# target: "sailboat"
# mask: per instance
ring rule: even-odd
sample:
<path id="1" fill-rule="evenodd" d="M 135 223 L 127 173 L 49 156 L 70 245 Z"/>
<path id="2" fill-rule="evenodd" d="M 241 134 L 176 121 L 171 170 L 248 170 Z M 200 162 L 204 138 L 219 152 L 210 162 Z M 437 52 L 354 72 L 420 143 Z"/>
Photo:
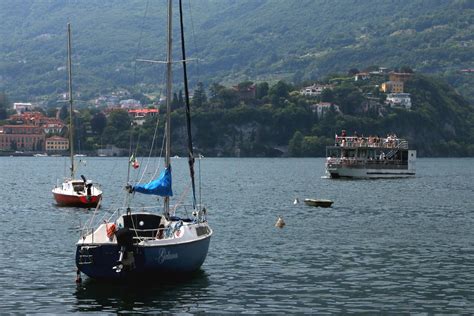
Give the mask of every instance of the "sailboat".
<path id="1" fill-rule="evenodd" d="M 55 200 L 58 205 L 63 206 L 90 207 L 96 207 L 102 196 L 102 191 L 92 181 L 88 180 L 81 174 L 81 179 L 75 179 L 76 165 L 75 167 L 73 144 L 73 132 L 74 128 L 73 119 L 73 106 L 72 83 L 71 43 L 71 28 L 69 22 L 67 26 L 68 42 L 68 76 L 69 110 L 69 137 L 70 159 L 71 164 L 70 169 L 70 178 L 65 179 L 60 186 L 56 185 L 52 191 Z"/>
<path id="2" fill-rule="evenodd" d="M 175 205 L 170 204 L 173 195 L 172 182 L 172 172 L 170 155 L 171 149 L 171 121 L 170 117 L 172 82 L 172 1 L 168 0 L 168 32 L 166 70 L 167 74 L 166 91 L 166 124 L 164 129 L 165 141 L 165 160 L 158 178 L 144 184 L 131 184 L 127 179 L 125 203 L 108 220 L 102 221 L 92 228 L 85 227 L 82 235 L 76 245 L 76 263 L 79 277 L 81 272 L 94 279 L 111 280 L 149 280 L 174 275 L 181 275 L 197 271 L 206 259 L 211 237 L 213 232 L 208 223 L 206 208 L 196 202 L 196 194 L 194 176 L 194 156 L 192 143 L 189 98 L 187 86 L 186 61 L 182 19 L 182 5 L 180 0 L 181 35 L 182 57 L 186 98 L 186 110 L 188 138 L 188 160 L 192 190 L 192 205 L 182 205 L 182 199 L 178 199 Z M 140 198 L 141 194 L 150 194 L 163 197 L 163 203 L 150 207 L 133 208 L 130 202 L 136 195 Z M 133 153 L 127 167 L 130 172 L 130 164 L 136 160 Z"/>

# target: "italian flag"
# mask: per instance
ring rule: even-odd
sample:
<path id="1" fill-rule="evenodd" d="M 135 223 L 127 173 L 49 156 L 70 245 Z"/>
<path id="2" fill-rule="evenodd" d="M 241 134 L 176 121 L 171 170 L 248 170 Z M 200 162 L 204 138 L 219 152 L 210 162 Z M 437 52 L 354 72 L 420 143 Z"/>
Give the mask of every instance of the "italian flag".
<path id="1" fill-rule="evenodd" d="M 133 165 L 131 166 L 135 169 L 139 168 L 139 163 L 134 154 L 132 154 L 129 160 L 129 162 Z"/>

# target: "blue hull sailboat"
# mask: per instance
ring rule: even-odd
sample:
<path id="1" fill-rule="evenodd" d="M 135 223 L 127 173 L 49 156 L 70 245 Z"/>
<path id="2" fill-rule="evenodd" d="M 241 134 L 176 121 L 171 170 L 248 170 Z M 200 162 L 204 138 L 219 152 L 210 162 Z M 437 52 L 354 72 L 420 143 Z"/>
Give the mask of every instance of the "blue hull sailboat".
<path id="1" fill-rule="evenodd" d="M 166 91 L 167 111 L 164 136 L 166 143 L 164 167 L 158 178 L 145 184 L 133 184 L 127 180 L 125 205 L 117 210 L 109 220 L 101 221 L 96 228 L 86 227 L 76 246 L 76 264 L 79 274 L 81 272 L 94 279 L 120 280 L 129 279 L 152 279 L 170 275 L 188 273 L 198 270 L 206 259 L 211 237 L 213 232 L 207 221 L 207 210 L 201 205 L 196 203 L 194 172 L 194 157 L 191 133 L 191 120 L 187 84 L 186 61 L 182 21 L 182 6 L 180 1 L 182 59 L 185 89 L 188 139 L 188 158 L 192 191 L 192 205 L 181 205 L 182 197 L 175 206 L 170 205 L 170 199 L 173 195 L 172 185 L 170 127 L 171 96 L 172 52 L 171 46 L 172 32 L 172 1 L 168 0 L 168 48 L 166 64 L 167 68 L 167 87 Z M 141 207 L 136 212 L 130 202 L 138 194 L 148 194 L 162 196 L 164 201 L 163 206 Z M 135 168 L 139 168 L 133 153 L 130 160 Z M 184 216 L 178 216 L 181 210 L 184 210 Z M 130 163 L 128 168 L 130 176 Z"/>
<path id="2" fill-rule="evenodd" d="M 188 221 L 172 217 L 169 222 L 162 216 L 150 213 L 141 212 L 121 216 L 115 223 L 120 227 L 111 238 L 107 237 L 107 228 L 112 227 L 107 224 L 101 225 L 94 233 L 87 236 L 77 244 L 76 263 L 79 270 L 94 279 L 143 279 L 159 277 L 174 273 L 178 274 L 194 272 L 199 269 L 205 260 L 207 255 L 212 232 L 206 222 Z M 163 221 L 168 223 L 167 228 L 158 228 Z"/>

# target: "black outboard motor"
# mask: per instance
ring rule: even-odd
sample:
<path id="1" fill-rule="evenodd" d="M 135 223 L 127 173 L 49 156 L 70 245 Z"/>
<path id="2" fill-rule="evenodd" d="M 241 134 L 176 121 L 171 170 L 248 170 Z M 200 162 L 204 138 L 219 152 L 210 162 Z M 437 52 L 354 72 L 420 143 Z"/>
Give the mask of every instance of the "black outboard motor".
<path id="1" fill-rule="evenodd" d="M 126 228 L 121 228 L 115 231 L 115 235 L 117 240 L 117 244 L 121 247 L 119 253 L 119 259 L 116 266 L 113 267 L 117 273 L 120 273 L 125 266 L 129 270 L 134 268 L 133 244 L 133 233 L 130 229 L 125 227 Z"/>
<path id="2" fill-rule="evenodd" d="M 125 227 L 126 228 L 121 228 L 115 231 L 115 235 L 117 240 L 118 245 L 122 247 L 127 251 L 131 251 L 133 246 L 133 233 L 129 228 Z"/>
<path id="3" fill-rule="evenodd" d="M 89 199 L 92 194 L 92 184 L 93 186 L 92 182 L 88 182 L 85 177 L 86 176 L 81 175 L 82 180 L 83 178 L 84 184 L 84 185 L 87 197 L 88 197 Z"/>
<path id="4" fill-rule="evenodd" d="M 92 183 L 86 183 L 86 193 L 89 198 L 92 194 Z"/>

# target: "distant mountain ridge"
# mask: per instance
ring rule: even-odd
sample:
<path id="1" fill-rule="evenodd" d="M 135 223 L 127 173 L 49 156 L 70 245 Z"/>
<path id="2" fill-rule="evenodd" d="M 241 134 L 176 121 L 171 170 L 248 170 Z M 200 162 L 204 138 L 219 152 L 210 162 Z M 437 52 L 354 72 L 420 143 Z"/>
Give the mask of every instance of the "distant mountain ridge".
<path id="1" fill-rule="evenodd" d="M 282 79 L 296 83 L 315 80 L 333 72 L 346 72 L 351 68 L 361 69 L 373 65 L 392 67 L 410 66 L 418 72 L 436 73 L 445 78 L 473 103 L 474 97 L 474 80 L 472 74 L 463 74 L 459 70 L 474 67 L 474 1 L 466 0 L 401 0 L 397 1 L 325 0 L 202 0 L 198 1 L 185 1 L 188 55 L 200 60 L 190 64 L 191 78 L 210 84 L 215 81 L 227 84 L 248 80 L 276 81 Z M 165 1 L 115 0 L 95 1 L 91 0 L 71 1 L 54 0 L 44 1 L 24 0 L 18 1 L 0 0 L 0 88 L 15 99 L 26 101 L 34 97 L 52 95 L 65 91 L 66 22 L 73 24 L 73 58 L 77 91 L 85 95 L 92 95 L 119 87 L 139 84 L 156 85 L 162 77 L 160 66 L 137 64 L 135 58 L 164 59 Z"/>

